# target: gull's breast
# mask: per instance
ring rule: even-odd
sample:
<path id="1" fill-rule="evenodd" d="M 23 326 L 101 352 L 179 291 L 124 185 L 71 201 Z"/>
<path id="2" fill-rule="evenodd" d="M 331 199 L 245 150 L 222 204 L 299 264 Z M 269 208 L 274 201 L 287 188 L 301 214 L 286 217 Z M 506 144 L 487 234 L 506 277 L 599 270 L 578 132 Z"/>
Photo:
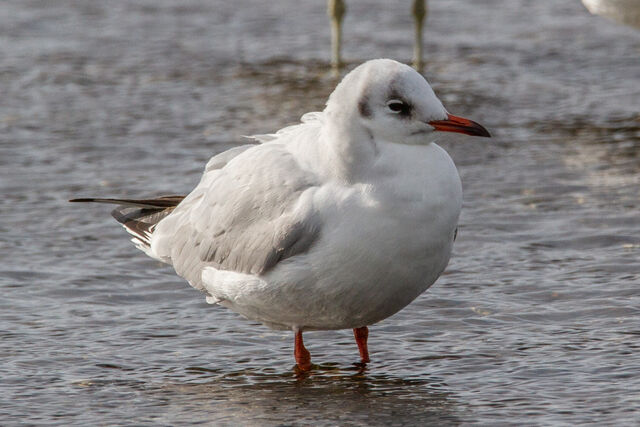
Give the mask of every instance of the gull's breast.
<path id="1" fill-rule="evenodd" d="M 448 263 L 461 204 L 460 180 L 454 165 L 444 150 L 434 145 L 417 151 L 423 158 L 416 157 L 415 148 L 406 153 L 407 161 L 392 157 L 377 181 L 348 185 L 329 183 L 314 190 L 313 207 L 323 222 L 318 240 L 304 253 L 284 261 L 261 278 L 264 284 L 248 290 L 240 298 L 247 310 L 235 309 L 250 318 L 281 327 L 297 327 L 303 329 L 344 329 L 374 324 L 401 310 L 434 283 Z"/>
<path id="2" fill-rule="evenodd" d="M 435 145 L 426 152 L 428 159 L 413 163 L 406 162 L 407 169 L 396 169 L 397 173 L 388 175 L 381 182 L 352 186 L 347 195 L 323 215 L 326 219 L 320 240 L 307 256 L 290 266 L 298 284 L 297 288 L 307 293 L 305 298 L 296 299 L 295 304 L 306 313 L 304 328 L 309 329 L 336 329 L 358 327 L 375 323 L 392 315 L 406 306 L 435 282 L 448 263 L 461 206 L 461 187 L 456 168 L 446 152 Z M 340 192 L 337 188 L 326 187 L 318 192 L 317 197 L 325 200 Z"/>

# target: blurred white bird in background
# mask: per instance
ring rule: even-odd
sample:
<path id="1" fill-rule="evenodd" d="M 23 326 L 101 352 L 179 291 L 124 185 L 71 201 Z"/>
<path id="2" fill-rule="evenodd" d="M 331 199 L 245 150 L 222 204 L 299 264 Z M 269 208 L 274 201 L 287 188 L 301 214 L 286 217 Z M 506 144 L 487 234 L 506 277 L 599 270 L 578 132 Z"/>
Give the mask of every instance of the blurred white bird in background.
<path id="1" fill-rule="evenodd" d="M 636 28 L 640 28 L 640 0 L 582 0 L 582 2 L 587 9 L 593 14 L 601 15 L 626 25 L 632 26 Z"/>

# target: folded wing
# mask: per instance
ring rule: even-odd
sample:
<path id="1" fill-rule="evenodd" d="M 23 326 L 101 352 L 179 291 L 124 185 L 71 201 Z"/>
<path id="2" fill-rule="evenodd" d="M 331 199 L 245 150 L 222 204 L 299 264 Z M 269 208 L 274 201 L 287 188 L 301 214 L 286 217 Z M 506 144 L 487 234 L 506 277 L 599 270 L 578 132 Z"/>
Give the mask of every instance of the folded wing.
<path id="1" fill-rule="evenodd" d="M 282 261 L 304 252 L 311 246 L 319 234 L 320 224 L 319 218 L 313 214 L 311 198 L 318 182 L 312 173 L 302 170 L 292 154 L 279 144 L 269 143 L 244 150 L 223 164 L 217 165 L 212 158 L 199 185 L 165 218 L 157 225 L 151 238 L 151 255 L 173 265 L 179 275 L 185 278 L 196 288 L 205 290 L 200 277 L 205 267 L 256 275 L 264 274 Z"/>

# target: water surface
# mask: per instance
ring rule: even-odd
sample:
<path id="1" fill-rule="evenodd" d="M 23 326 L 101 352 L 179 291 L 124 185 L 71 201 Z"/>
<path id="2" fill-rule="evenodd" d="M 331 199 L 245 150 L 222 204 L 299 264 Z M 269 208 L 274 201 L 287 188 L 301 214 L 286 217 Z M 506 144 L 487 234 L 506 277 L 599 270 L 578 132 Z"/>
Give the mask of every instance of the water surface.
<path id="1" fill-rule="evenodd" d="M 329 32 L 323 2 L 175 1 L 95 2 L 16 0 L 3 2 L 0 17 L 0 186 L 3 196 L 0 206 L 0 340 L 0 419 L 3 424 L 182 424 L 195 423 L 261 425 L 518 424 L 636 424 L 640 416 L 640 215 L 640 31 L 589 14 L 579 2 L 531 1 L 431 2 L 425 37 L 426 75 L 451 112 L 482 122 L 495 135 L 491 140 L 450 136 L 440 141 L 456 161 L 464 184 L 465 202 L 454 255 L 445 275 L 426 293 L 400 313 L 370 328 L 371 364 L 364 370 L 356 366 L 357 350 L 350 331 L 306 333 L 306 342 L 319 368 L 306 378 L 293 372 L 292 334 L 272 331 L 223 309 L 206 305 L 201 295 L 163 266 L 138 252 L 104 206 L 68 205 L 70 197 L 94 195 L 124 197 L 189 192 L 210 156 L 242 142 L 240 135 L 269 132 L 296 121 L 303 112 L 320 109 L 336 83 L 327 67 Z M 344 54 L 351 67 L 374 56 L 410 60 L 412 35 L 409 8 L 382 1 L 350 2 L 344 37 Z"/>

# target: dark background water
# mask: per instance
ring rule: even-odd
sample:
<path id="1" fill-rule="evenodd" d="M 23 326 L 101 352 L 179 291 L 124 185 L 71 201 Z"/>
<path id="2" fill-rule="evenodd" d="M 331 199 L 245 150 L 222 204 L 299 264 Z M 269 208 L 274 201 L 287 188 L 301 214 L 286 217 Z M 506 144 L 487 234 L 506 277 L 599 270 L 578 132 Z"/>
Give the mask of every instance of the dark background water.
<path id="1" fill-rule="evenodd" d="M 0 3 L 0 291 L 0 424 L 86 425 L 203 423 L 256 425 L 521 424 L 638 424 L 640 416 L 640 31 L 589 14 L 578 1 L 431 1 L 425 36 L 426 75 L 450 111 L 484 123 L 495 136 L 490 141 L 459 137 L 441 140 L 458 165 L 465 190 L 465 203 L 454 255 L 445 276 L 404 311 L 369 329 L 372 362 L 364 372 L 352 364 L 359 359 L 350 331 L 307 333 L 305 339 L 319 369 L 303 379 L 293 373 L 292 333 L 271 331 L 222 308 L 207 306 L 201 295 L 163 266 L 138 253 L 104 206 L 68 205 L 67 198 L 91 195 L 133 197 L 190 191 L 210 156 L 242 142 L 241 135 L 270 132 L 296 121 L 303 112 L 320 109 L 336 83 L 328 69 L 329 31 L 324 2 L 188 1 L 149 0 L 120 2 L 15 0 Z M 410 61 L 413 26 L 408 3 L 376 1 L 348 2 L 343 53 L 350 66 L 378 56 Z"/>

